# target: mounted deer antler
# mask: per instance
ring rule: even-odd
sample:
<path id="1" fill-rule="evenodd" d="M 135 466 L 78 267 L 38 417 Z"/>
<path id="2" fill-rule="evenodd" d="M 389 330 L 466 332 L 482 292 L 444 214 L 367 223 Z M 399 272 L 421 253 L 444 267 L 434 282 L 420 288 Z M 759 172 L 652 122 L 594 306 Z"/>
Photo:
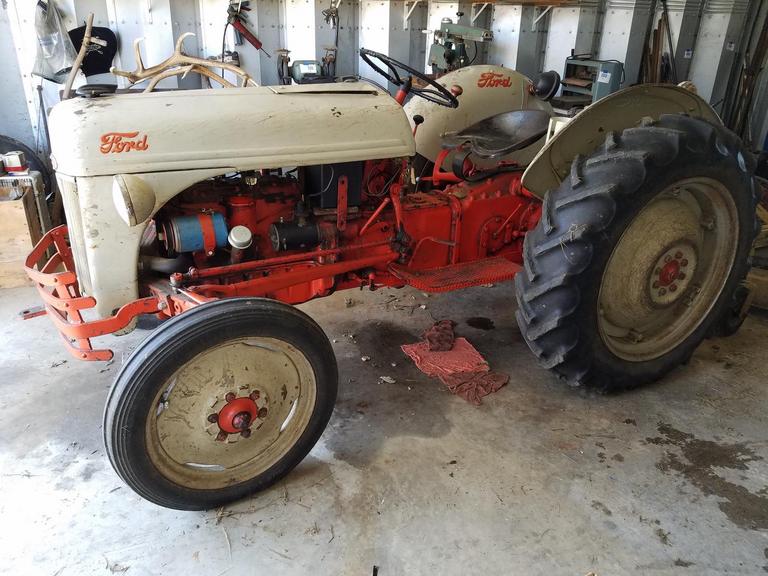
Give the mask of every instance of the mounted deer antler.
<path id="1" fill-rule="evenodd" d="M 140 44 L 144 38 L 137 38 L 134 42 L 136 69 L 132 72 L 119 70 L 114 67 L 110 69 L 112 74 L 126 78 L 132 85 L 148 79 L 150 80 L 144 92 L 151 92 L 162 79 L 181 74 L 183 78 L 190 72 L 194 72 L 210 78 L 225 87 L 234 87 L 236 86 L 209 68 L 213 67 L 231 71 L 242 80 L 242 86 L 252 85 L 259 86 L 244 70 L 233 64 L 208 60 L 187 55 L 183 51 L 183 43 L 186 37 L 195 35 L 194 33 L 188 32 L 178 37 L 173 54 L 166 60 L 149 68 L 145 68 L 142 60 Z"/>

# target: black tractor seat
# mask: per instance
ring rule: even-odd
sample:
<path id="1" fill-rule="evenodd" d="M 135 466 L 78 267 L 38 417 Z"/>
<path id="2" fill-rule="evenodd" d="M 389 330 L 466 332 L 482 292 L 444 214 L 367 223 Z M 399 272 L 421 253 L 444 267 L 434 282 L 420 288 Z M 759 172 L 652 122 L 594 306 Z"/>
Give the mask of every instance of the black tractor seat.
<path id="1" fill-rule="evenodd" d="M 442 146 L 449 149 L 469 142 L 471 152 L 479 157 L 492 159 L 504 156 L 518 150 L 525 148 L 540 139 L 547 132 L 550 116 L 547 112 L 540 110 L 516 110 L 495 115 L 480 121 L 459 132 L 446 134 L 442 139 Z"/>

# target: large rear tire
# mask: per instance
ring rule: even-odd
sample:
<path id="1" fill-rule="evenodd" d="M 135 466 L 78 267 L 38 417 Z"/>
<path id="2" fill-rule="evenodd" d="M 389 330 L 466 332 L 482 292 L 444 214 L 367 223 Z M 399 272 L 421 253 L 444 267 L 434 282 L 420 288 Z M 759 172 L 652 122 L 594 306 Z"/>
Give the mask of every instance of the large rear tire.
<path id="1" fill-rule="evenodd" d="M 108 397 L 104 418 L 105 448 L 115 471 L 132 489 L 147 500 L 169 508 L 189 510 L 211 509 L 265 488 L 289 473 L 312 449 L 325 428 L 333 410 L 337 389 L 337 368 L 333 350 L 321 328 L 305 314 L 290 306 L 264 298 L 226 299 L 201 306 L 168 321 L 144 340 L 122 367 Z"/>
<path id="2" fill-rule="evenodd" d="M 542 364 L 574 385 L 589 385 L 606 391 L 623 389 L 654 381 L 688 360 L 704 337 L 729 325 L 741 294 L 740 286 L 749 269 L 749 253 L 756 231 L 756 199 L 752 160 L 736 136 L 722 127 L 682 115 L 667 115 L 618 134 L 609 133 L 604 144 L 587 158 L 577 157 L 561 187 L 546 194 L 540 223 L 524 240 L 524 270 L 516 276 L 517 319 L 525 340 Z"/>

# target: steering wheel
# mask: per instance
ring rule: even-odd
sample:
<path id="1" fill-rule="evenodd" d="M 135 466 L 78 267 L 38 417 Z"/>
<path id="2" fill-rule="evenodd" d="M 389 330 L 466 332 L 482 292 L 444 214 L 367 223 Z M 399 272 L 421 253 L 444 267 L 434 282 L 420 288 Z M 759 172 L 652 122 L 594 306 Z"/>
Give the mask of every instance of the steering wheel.
<path id="1" fill-rule="evenodd" d="M 454 108 L 459 107 L 459 101 L 448 89 L 423 73 L 416 70 L 407 65 L 381 53 L 362 48 L 358 51 L 364 62 L 394 85 L 401 86 L 406 83 L 397 70 L 405 71 L 410 76 L 417 78 L 427 84 L 430 87 L 411 87 L 410 92 L 439 105 Z M 385 64 L 389 72 L 373 62 L 373 59 Z"/>

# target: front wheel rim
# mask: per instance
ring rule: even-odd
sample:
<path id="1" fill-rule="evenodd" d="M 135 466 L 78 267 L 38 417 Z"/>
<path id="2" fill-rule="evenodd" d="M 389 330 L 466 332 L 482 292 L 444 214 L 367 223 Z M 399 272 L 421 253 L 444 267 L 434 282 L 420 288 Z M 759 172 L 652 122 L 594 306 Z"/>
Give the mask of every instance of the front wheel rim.
<path id="1" fill-rule="evenodd" d="M 732 270 L 738 245 L 739 221 L 735 203 L 725 184 L 711 178 L 698 177 L 679 181 L 665 189 L 646 205 L 629 225 L 614 248 L 603 273 L 598 299 L 598 325 L 601 339 L 613 354 L 625 360 L 636 362 L 652 360 L 672 351 L 693 333 L 709 314 L 722 292 Z"/>
<path id="2" fill-rule="evenodd" d="M 181 366 L 158 390 L 148 412 L 145 434 L 148 455 L 155 468 L 167 479 L 186 488 L 205 490 L 221 489 L 247 481 L 265 472 L 284 458 L 297 443 L 307 428 L 316 404 L 317 386 L 315 375 L 308 358 L 299 350 L 286 341 L 265 337 L 245 337 L 227 341 L 198 354 Z"/>

